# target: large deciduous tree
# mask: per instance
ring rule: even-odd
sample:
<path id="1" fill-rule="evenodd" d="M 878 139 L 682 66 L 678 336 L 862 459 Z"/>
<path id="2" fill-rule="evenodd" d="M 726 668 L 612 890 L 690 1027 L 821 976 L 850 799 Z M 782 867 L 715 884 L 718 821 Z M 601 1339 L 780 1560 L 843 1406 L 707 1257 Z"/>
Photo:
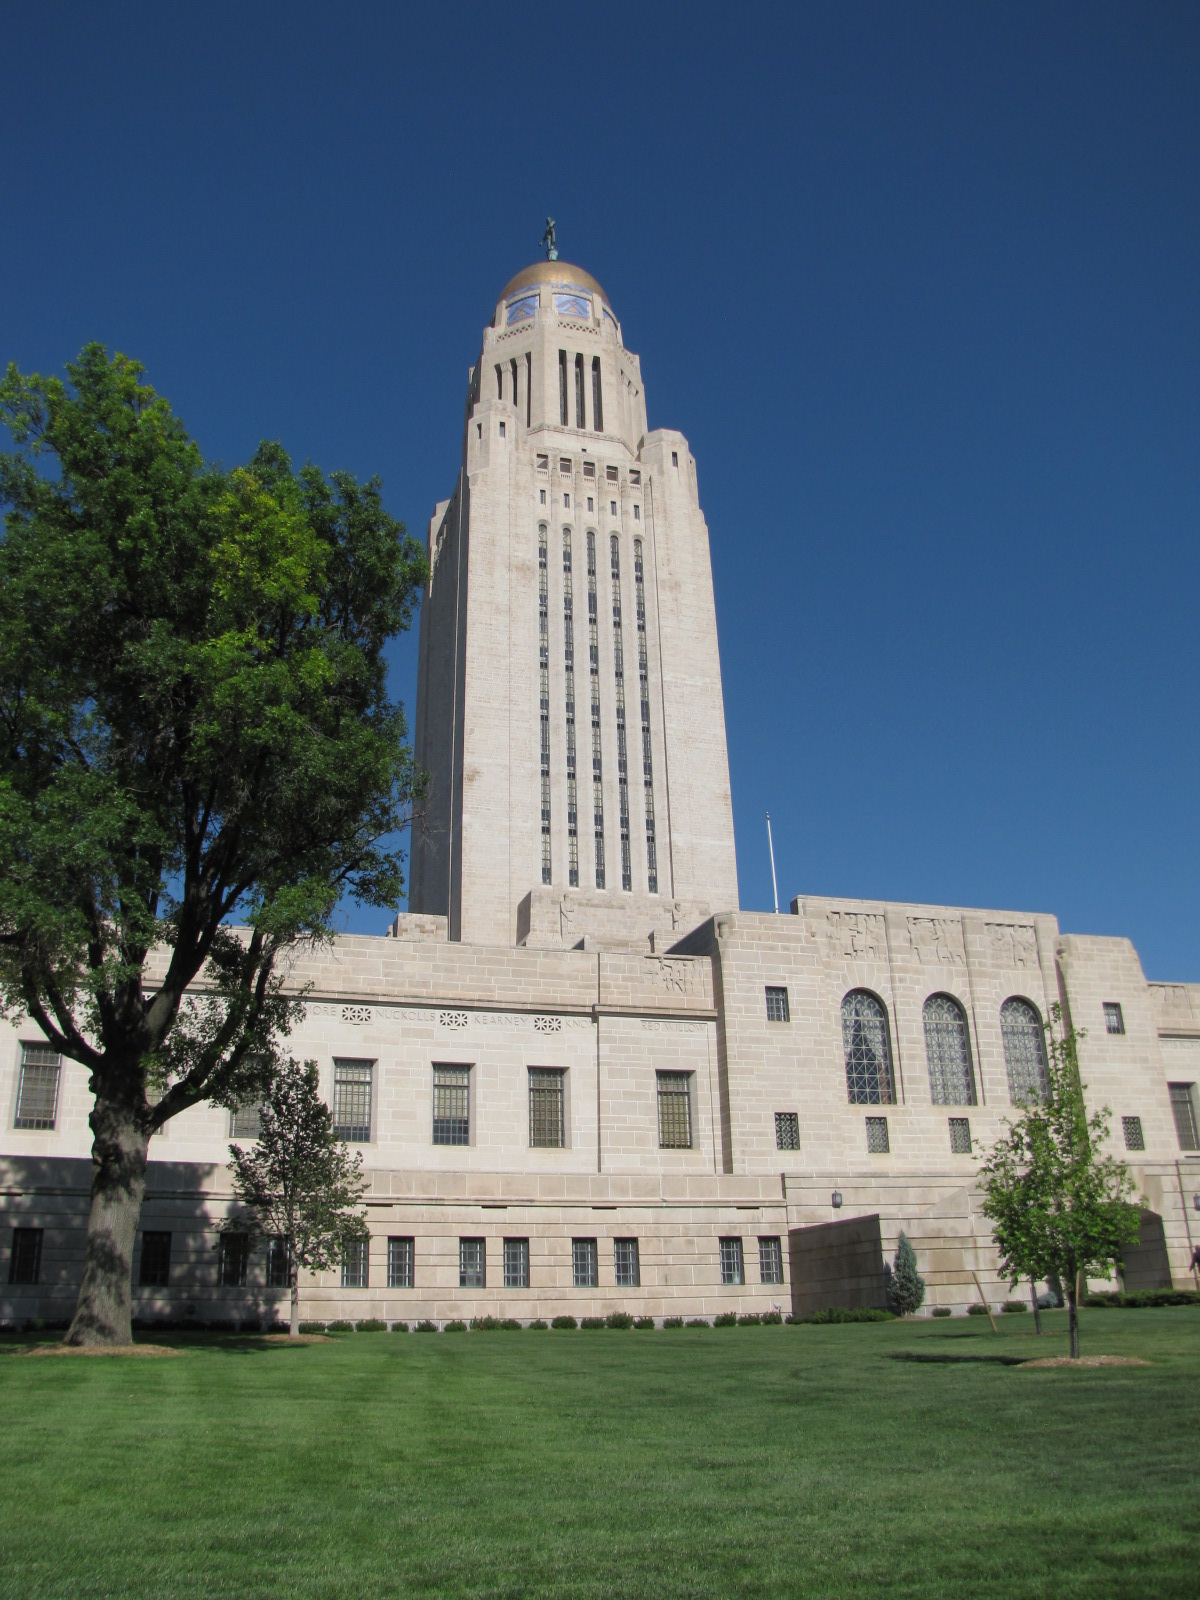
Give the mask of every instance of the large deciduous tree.
<path id="1" fill-rule="evenodd" d="M 379 481 L 292 467 L 280 445 L 264 444 L 245 469 L 212 468 L 135 362 L 90 344 L 62 381 L 9 369 L 0 387 L 0 415 L 18 448 L 0 459 L 0 503 L 7 513 L 0 553 L 0 1004 L 32 1017 L 55 1048 L 90 1071 L 93 1176 L 84 1273 L 69 1343 L 125 1343 L 130 1338 L 130 1264 L 151 1136 L 176 1114 L 204 1099 L 233 1105 L 266 1089 L 297 1002 L 283 993 L 279 955 L 297 940 L 324 935 L 343 891 L 376 906 L 394 906 L 403 886 L 397 837 L 416 792 L 402 709 L 387 694 L 384 644 L 408 624 L 425 570 L 422 552 L 383 508 Z"/>
<path id="2" fill-rule="evenodd" d="M 230 1145 L 234 1196 L 246 1209 L 230 1221 L 230 1229 L 247 1230 L 252 1238 L 265 1236 L 278 1240 L 286 1254 L 290 1295 L 290 1334 L 295 1338 L 299 1331 L 299 1270 L 324 1271 L 338 1264 L 348 1243 L 369 1238 L 360 1202 L 366 1184 L 361 1174 L 361 1154 L 350 1155 L 334 1131 L 331 1113 L 319 1095 L 316 1063 L 288 1061 L 278 1069 L 261 1109 L 259 1136 L 251 1149 Z"/>
<path id="3" fill-rule="evenodd" d="M 1079 1070 L 1076 1031 L 1069 1027 L 1056 1034 L 1062 1023 L 1061 1009 L 1055 1005 L 1046 1031 L 1048 1051 L 1048 1088 L 1044 1097 L 1032 1099 L 993 1147 L 981 1170 L 985 1192 L 982 1210 L 989 1219 L 1001 1258 L 1001 1274 L 1015 1284 L 1021 1277 L 1032 1281 L 1057 1275 L 1065 1284 L 1069 1313 L 1069 1356 L 1079 1357 L 1077 1302 L 1079 1276 L 1092 1273 L 1107 1278 L 1124 1245 L 1137 1236 L 1141 1210 L 1129 1200 L 1135 1191 L 1123 1161 L 1101 1152 L 1112 1114 L 1106 1106 L 1088 1116 Z"/>

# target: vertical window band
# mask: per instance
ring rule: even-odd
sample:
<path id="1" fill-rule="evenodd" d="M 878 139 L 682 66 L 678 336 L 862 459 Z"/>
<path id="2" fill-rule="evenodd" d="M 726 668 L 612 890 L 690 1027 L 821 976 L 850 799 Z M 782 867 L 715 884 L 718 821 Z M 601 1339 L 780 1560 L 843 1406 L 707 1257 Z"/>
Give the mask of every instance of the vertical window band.
<path id="1" fill-rule="evenodd" d="M 643 780 L 645 805 L 648 889 L 651 894 L 658 892 L 652 756 L 651 743 L 643 547 L 641 539 L 634 539 L 635 598 L 637 626 L 642 745 Z"/>
<path id="2" fill-rule="evenodd" d="M 616 700 L 617 759 L 622 878 L 622 889 L 632 890 L 630 840 L 627 739 L 623 663 L 620 562 L 618 537 L 614 533 L 610 539 L 610 556 L 614 645 L 614 665 Z"/>
<path id="3" fill-rule="evenodd" d="M 539 596 L 540 745 L 541 837 L 541 875 L 543 884 L 551 884 L 550 738 L 549 727 L 549 653 L 548 630 L 548 530 L 541 524 L 538 532 Z"/>
<path id="4" fill-rule="evenodd" d="M 568 881 L 570 886 L 577 887 L 579 883 L 578 849 L 576 737 L 573 626 L 572 549 L 570 529 L 563 528 L 563 579 L 565 702 L 568 854 Z"/>
<path id="5" fill-rule="evenodd" d="M 595 533 L 589 530 L 587 538 L 589 665 L 593 800 L 593 817 L 595 856 L 595 887 L 605 889 L 603 778 L 602 760 L 598 644 L 598 602 Z"/>

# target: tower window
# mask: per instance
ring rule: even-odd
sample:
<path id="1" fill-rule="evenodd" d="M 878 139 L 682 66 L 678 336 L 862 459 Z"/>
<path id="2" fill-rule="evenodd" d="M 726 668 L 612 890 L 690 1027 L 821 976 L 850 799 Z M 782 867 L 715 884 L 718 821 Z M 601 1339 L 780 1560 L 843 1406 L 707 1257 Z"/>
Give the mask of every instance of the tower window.
<path id="1" fill-rule="evenodd" d="M 506 425 L 504 421 L 500 421 L 499 426 L 499 436 L 502 438 L 506 437 Z"/>
<path id="2" fill-rule="evenodd" d="M 568 389 L 567 354 L 565 350 L 559 350 L 559 357 L 560 423 L 565 428 L 568 424 Z"/>
<path id="3" fill-rule="evenodd" d="M 790 1021 L 790 1011 L 788 999 L 788 992 L 786 986 L 767 986 L 765 991 L 767 1019 L 771 1022 L 785 1023 Z"/>
<path id="4" fill-rule="evenodd" d="M 590 530 L 587 535 L 589 685 L 590 689 L 590 716 L 592 767 L 595 884 L 598 889 L 605 889 L 605 846 L 599 674 L 596 534 Z"/>
<path id="5" fill-rule="evenodd" d="M 527 427 L 531 425 L 531 405 L 532 383 L 531 353 L 527 352 L 525 358 L 526 406 L 526 419 Z"/>
<path id="6" fill-rule="evenodd" d="M 632 485 L 640 485 L 641 479 L 641 475 L 640 470 L 635 469 L 631 469 L 629 473 L 629 480 Z"/>
<path id="7" fill-rule="evenodd" d="M 618 469 L 614 466 L 608 466 L 606 469 L 606 481 L 616 484 L 618 480 Z"/>
<path id="8" fill-rule="evenodd" d="M 672 463 L 673 467 L 678 467 L 678 453 L 672 450 Z"/>
<path id="9" fill-rule="evenodd" d="M 640 507 L 638 504 L 634 504 L 633 511 L 634 520 L 640 520 Z"/>
<path id="10" fill-rule="evenodd" d="M 577 354 L 575 358 L 575 390 L 576 412 L 576 427 L 582 430 L 586 428 L 584 358 L 582 354 Z"/>
<path id="11" fill-rule="evenodd" d="M 551 882 L 550 742 L 549 719 L 548 568 L 547 527 L 543 524 L 538 529 L 539 607 L 540 757 L 541 845 L 541 873 L 543 885 Z"/>
<path id="12" fill-rule="evenodd" d="M 543 488 L 539 490 L 539 503 L 544 506 L 547 501 L 547 495 L 546 490 Z"/>
<path id="13" fill-rule="evenodd" d="M 1200 1133 L 1198 1129 L 1196 1109 L 1196 1085 L 1192 1083 L 1169 1083 L 1169 1093 L 1180 1149 L 1186 1151 L 1200 1151 Z"/>
<path id="14" fill-rule="evenodd" d="M 571 531 L 563 528 L 564 653 L 568 855 L 568 881 L 570 886 L 577 887 L 579 883 L 578 850 L 576 744 L 572 562 Z"/>
<path id="15" fill-rule="evenodd" d="M 595 431 L 599 432 L 603 430 L 602 384 L 600 359 L 597 355 L 592 362 L 592 387 L 593 427 Z"/>
<path id="16" fill-rule="evenodd" d="M 587 496 L 587 508 L 588 512 L 594 512 L 594 498 L 591 496 Z"/>
<path id="17" fill-rule="evenodd" d="M 563 497 L 563 505 L 565 509 L 570 509 L 570 496 L 569 492 L 564 492 Z"/>
<path id="18" fill-rule="evenodd" d="M 436 1145 L 467 1146 L 470 1142 L 470 1067 L 463 1065 L 433 1065 L 433 1123 L 432 1142 Z"/>
<path id="19" fill-rule="evenodd" d="M 497 364 L 495 370 L 497 389 L 497 399 L 503 399 L 503 372 L 501 364 Z"/>
<path id="20" fill-rule="evenodd" d="M 1122 1008 L 1119 1002 L 1103 1002 L 1103 1009 L 1106 1031 L 1109 1035 L 1123 1035 L 1125 1031 Z"/>
<path id="21" fill-rule="evenodd" d="M 615 518 L 617 514 L 617 501 L 610 501 L 610 515 Z"/>
<path id="22" fill-rule="evenodd" d="M 864 989 L 849 992 L 843 999 L 841 1010 L 845 1066 L 849 1101 L 853 1104 L 896 1103 L 890 1055 L 890 1041 L 886 1011 L 878 999 Z"/>
<path id="23" fill-rule="evenodd" d="M 1045 1099 L 1049 1088 L 1044 1039 L 1044 1031 L 1040 1016 L 1035 1007 L 1027 1000 L 1014 996 L 1005 1001 L 1000 1012 L 1002 1040 L 1011 1100 L 1014 1105 Z"/>
<path id="24" fill-rule="evenodd" d="M 622 881 L 622 890 L 632 890 L 629 806 L 627 736 L 623 659 L 619 541 L 615 534 L 610 538 L 610 566 L 611 570 L 616 712 L 618 788 Z"/>
<path id="25" fill-rule="evenodd" d="M 512 358 L 510 362 L 511 382 L 511 400 L 514 407 L 518 404 L 518 368 L 516 358 Z"/>
<path id="26" fill-rule="evenodd" d="M 634 540 L 634 563 L 639 675 L 639 694 L 641 717 L 643 779 L 646 835 L 648 892 L 658 893 L 658 885 L 651 736 L 645 589 L 642 540 Z"/>
<path id="27" fill-rule="evenodd" d="M 583 474 L 585 478 L 591 479 L 595 480 L 596 472 L 595 463 L 590 461 L 585 461 L 583 467 Z"/>
<path id="28" fill-rule="evenodd" d="M 664 1149 L 692 1149 L 691 1079 L 693 1075 L 688 1072 L 660 1071 L 656 1073 L 659 1134 L 659 1146 Z"/>
<path id="29" fill-rule="evenodd" d="M 532 1068 L 528 1069 L 529 1081 L 529 1140 L 531 1148 L 563 1148 L 565 1143 L 565 1069 Z"/>
<path id="30" fill-rule="evenodd" d="M 972 1105 L 977 1102 L 966 1014 L 959 1003 L 950 995 L 940 994 L 929 997 L 923 1008 L 924 1030 L 933 1104 L 945 1105 Z"/>

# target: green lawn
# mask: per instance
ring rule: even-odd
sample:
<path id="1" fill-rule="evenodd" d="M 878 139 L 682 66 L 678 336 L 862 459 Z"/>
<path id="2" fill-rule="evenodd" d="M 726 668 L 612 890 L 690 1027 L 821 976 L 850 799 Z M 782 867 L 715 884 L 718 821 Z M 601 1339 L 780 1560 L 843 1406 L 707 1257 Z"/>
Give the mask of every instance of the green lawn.
<path id="1" fill-rule="evenodd" d="M 25 1359 L 23 1340 L 0 1340 L 0 1594 L 17 1597 L 422 1596 L 744 1596 L 781 1595 L 1196 1596 L 1200 1591 L 1200 1308 L 1083 1312 L 1082 1352 L 1144 1355 L 1149 1368 L 1023 1371 L 1014 1360 L 1066 1351 L 1062 1314 L 1048 1318 L 1054 1337 L 1034 1339 L 1031 1316 L 1002 1318 L 998 1336 L 980 1318 L 869 1325 L 661 1331 L 350 1335 L 307 1348 L 265 1347 L 250 1339 L 179 1340 L 178 1359 Z"/>

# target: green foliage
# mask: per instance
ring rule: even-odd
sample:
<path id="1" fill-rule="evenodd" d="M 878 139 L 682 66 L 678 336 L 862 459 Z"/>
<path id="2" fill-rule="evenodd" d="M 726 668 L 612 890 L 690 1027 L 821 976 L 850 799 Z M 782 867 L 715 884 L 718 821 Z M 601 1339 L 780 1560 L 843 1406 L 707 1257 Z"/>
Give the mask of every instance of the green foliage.
<path id="1" fill-rule="evenodd" d="M 1010 1299 L 1006 1299 L 1001 1306 L 1002 1313 L 1007 1314 L 1017 1314 L 1028 1313 L 1030 1307 L 1028 1303 L 1020 1300 Z"/>
<path id="2" fill-rule="evenodd" d="M 696 1318 L 692 1319 L 688 1319 L 684 1325 L 688 1328 L 708 1328 L 712 1326 L 709 1320 L 701 1318 Z"/>
<path id="3" fill-rule="evenodd" d="M 551 1328 L 560 1330 L 575 1329 L 578 1327 L 577 1318 L 568 1314 L 561 1314 L 551 1319 Z"/>
<path id="4" fill-rule="evenodd" d="M 712 1321 L 713 1327 L 732 1327 L 737 1325 L 738 1321 L 738 1314 L 731 1312 L 718 1314 Z"/>
<path id="5" fill-rule="evenodd" d="M 980 1302 L 971 1302 L 967 1308 L 967 1316 L 988 1316 L 988 1307 Z"/>
<path id="6" fill-rule="evenodd" d="M 330 1333 L 348 1333 L 354 1331 L 354 1324 L 350 1320 L 338 1319 L 327 1323 L 325 1332 Z"/>
<path id="7" fill-rule="evenodd" d="M 405 1321 L 393 1321 L 390 1326 L 391 1333 L 409 1333 L 409 1324 Z"/>
<path id="8" fill-rule="evenodd" d="M 1193 1290 L 1162 1290 L 1088 1294 L 1083 1298 L 1084 1305 L 1097 1308 L 1103 1307 L 1133 1309 L 1200 1304 L 1200 1293 Z"/>
<path id="9" fill-rule="evenodd" d="M 633 1324 L 634 1328 L 640 1330 L 653 1330 L 655 1327 L 655 1321 L 653 1317 L 649 1316 L 641 1316 L 634 1319 Z"/>
<path id="10" fill-rule="evenodd" d="M 936 1318 L 942 1318 L 949 1317 L 951 1314 L 951 1307 L 938 1305 L 932 1308 L 931 1315 Z"/>
<path id="11" fill-rule="evenodd" d="M 530 1321 L 527 1326 L 530 1331 L 547 1331 L 550 1325 L 543 1319 L 537 1318 Z"/>
<path id="12" fill-rule="evenodd" d="M 305 1320 L 300 1322 L 299 1327 L 299 1332 L 303 1334 L 324 1334 L 326 1331 L 326 1323 L 322 1321 Z"/>
<path id="13" fill-rule="evenodd" d="M 522 1331 L 522 1325 L 519 1320 L 512 1318 L 499 1318 L 489 1315 L 472 1318 L 470 1324 L 471 1331 Z"/>
<path id="14" fill-rule="evenodd" d="M 895 1314 L 889 1310 L 870 1307 L 830 1307 L 812 1313 L 788 1316 L 786 1320 L 791 1325 L 815 1325 L 887 1322 L 895 1319 Z"/>
<path id="15" fill-rule="evenodd" d="M 634 1319 L 632 1315 L 624 1312 L 612 1312 L 605 1319 L 605 1325 L 611 1329 L 631 1329 L 634 1325 Z"/>
<path id="16" fill-rule="evenodd" d="M 443 1331 L 447 1333 L 456 1333 L 468 1331 L 466 1322 L 460 1319 L 453 1319 L 445 1323 Z"/>
<path id="17" fill-rule="evenodd" d="M 387 1322 L 374 1318 L 356 1320 L 355 1331 L 360 1333 L 375 1332 L 388 1332 Z"/>
<path id="18" fill-rule="evenodd" d="M 885 1268 L 887 1295 L 890 1307 L 899 1316 L 910 1315 L 916 1312 L 923 1303 L 925 1294 L 925 1282 L 918 1272 L 915 1252 L 905 1233 L 901 1231 L 892 1267 Z"/>
<path id="19" fill-rule="evenodd" d="M 417 1322 L 414 1331 L 424 1333 L 437 1333 L 440 1331 L 437 1323 L 427 1319 L 422 1319 Z"/>
<path id="20" fill-rule="evenodd" d="M 603 1329 L 606 1325 L 604 1317 L 594 1316 L 584 1316 L 580 1321 L 579 1328 L 592 1330 L 599 1329 Z"/>
<path id="21" fill-rule="evenodd" d="M 1061 1007 L 1055 1006 L 1047 1028 L 1048 1092 L 1045 1099 L 1030 1102 L 993 1147 L 980 1172 L 986 1189 L 982 1210 L 989 1220 L 1001 1259 L 1001 1275 L 1015 1283 L 1019 1278 L 1035 1281 L 1057 1274 L 1066 1288 L 1069 1311 L 1070 1355 L 1077 1356 L 1076 1286 L 1080 1275 L 1108 1276 L 1124 1245 L 1137 1236 L 1141 1212 L 1130 1200 L 1134 1190 L 1124 1162 L 1101 1152 L 1112 1114 L 1106 1106 L 1088 1116 L 1079 1072 L 1077 1034 L 1072 1028 L 1056 1034 L 1062 1023 Z"/>
<path id="22" fill-rule="evenodd" d="M 662 1326 L 664 1330 L 673 1330 L 682 1328 L 684 1325 L 684 1318 L 677 1316 L 663 1317 Z"/>

